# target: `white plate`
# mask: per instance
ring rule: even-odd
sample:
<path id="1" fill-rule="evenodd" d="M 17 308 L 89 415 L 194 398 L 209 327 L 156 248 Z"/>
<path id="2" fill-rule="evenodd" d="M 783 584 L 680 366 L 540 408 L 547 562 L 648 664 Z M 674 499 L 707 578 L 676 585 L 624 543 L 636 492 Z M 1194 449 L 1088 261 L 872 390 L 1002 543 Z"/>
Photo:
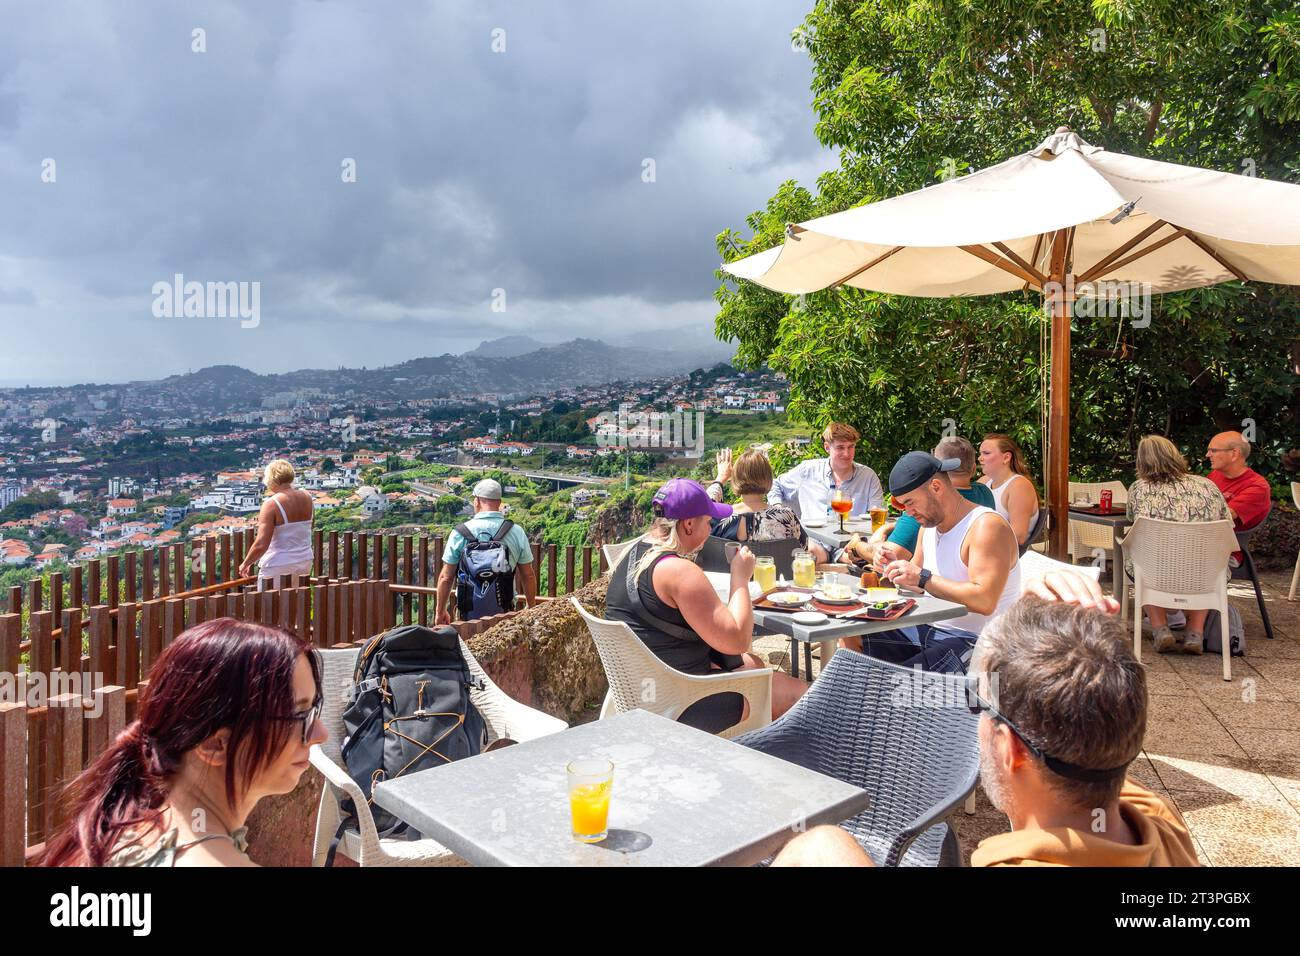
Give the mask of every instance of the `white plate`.
<path id="1" fill-rule="evenodd" d="M 801 611 L 792 615 L 792 620 L 796 623 L 807 626 L 817 625 L 825 622 L 830 619 L 824 614 L 819 612 Z"/>
<path id="2" fill-rule="evenodd" d="M 824 519 L 806 519 L 803 523 L 804 527 L 809 528 L 824 528 L 826 523 Z"/>
<path id="3" fill-rule="evenodd" d="M 797 606 L 805 604 L 809 599 L 806 593 L 790 591 L 775 591 L 767 595 L 767 600 L 774 604 L 788 607 L 793 606 Z"/>
<path id="4" fill-rule="evenodd" d="M 826 604 L 841 605 L 845 605 L 859 603 L 857 596 L 850 590 L 846 596 L 841 598 L 832 598 L 819 589 L 813 595 L 814 599 Z"/>

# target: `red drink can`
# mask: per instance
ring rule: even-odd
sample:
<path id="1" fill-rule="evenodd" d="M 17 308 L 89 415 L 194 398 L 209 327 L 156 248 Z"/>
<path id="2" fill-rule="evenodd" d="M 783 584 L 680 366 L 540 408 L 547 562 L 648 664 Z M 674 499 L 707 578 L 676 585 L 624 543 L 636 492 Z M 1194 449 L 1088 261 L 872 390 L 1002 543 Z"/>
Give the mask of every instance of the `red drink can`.
<path id="1" fill-rule="evenodd" d="M 1107 489 L 1100 492 L 1100 506 L 1102 511 L 1109 512 L 1112 507 L 1112 491 Z"/>

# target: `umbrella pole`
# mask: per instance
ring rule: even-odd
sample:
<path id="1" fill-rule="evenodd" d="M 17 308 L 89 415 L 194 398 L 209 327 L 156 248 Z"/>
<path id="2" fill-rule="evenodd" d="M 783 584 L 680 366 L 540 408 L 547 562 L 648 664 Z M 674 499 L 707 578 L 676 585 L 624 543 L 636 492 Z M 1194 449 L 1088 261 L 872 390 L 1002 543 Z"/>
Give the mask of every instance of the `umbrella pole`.
<path id="1" fill-rule="evenodd" d="M 1045 482 L 1050 519 L 1048 543 L 1049 556 L 1066 561 L 1068 548 L 1068 501 L 1070 417 L 1069 413 L 1071 318 L 1074 296 L 1074 276 L 1069 272 L 1072 230 L 1059 230 L 1052 239 L 1050 280 L 1054 284 L 1050 294 L 1051 319 L 1050 340 L 1050 384 L 1048 449 Z"/>

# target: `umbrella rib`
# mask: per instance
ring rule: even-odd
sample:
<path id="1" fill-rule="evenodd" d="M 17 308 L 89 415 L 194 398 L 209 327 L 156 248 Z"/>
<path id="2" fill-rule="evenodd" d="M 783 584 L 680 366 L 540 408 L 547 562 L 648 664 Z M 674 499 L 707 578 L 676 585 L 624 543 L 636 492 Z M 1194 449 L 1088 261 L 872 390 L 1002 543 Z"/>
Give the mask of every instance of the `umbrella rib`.
<path id="1" fill-rule="evenodd" d="M 1247 276 L 1228 262 L 1202 239 L 1193 233 L 1187 232 L 1186 237 L 1192 242 L 1213 258 L 1221 265 L 1236 277 L 1239 281 L 1249 281 Z"/>
<path id="2" fill-rule="evenodd" d="M 1161 248 L 1169 243 L 1189 234 L 1187 229 L 1179 228 L 1172 234 L 1159 240 L 1138 252 L 1103 268 L 1099 270 L 1095 267 L 1084 277 L 1079 278 L 1080 282 L 1093 280 L 1101 276 L 1114 271 Z"/>
<path id="3" fill-rule="evenodd" d="M 1079 282 L 1088 282 L 1103 274 L 1111 263 L 1129 251 L 1168 223 L 1162 219 L 1157 221 L 1101 259 L 1078 278 Z"/>
<path id="4" fill-rule="evenodd" d="M 859 276 L 872 268 L 876 265 L 900 251 L 905 247 L 901 246 L 896 246 L 877 257 L 865 265 L 851 272 L 835 282 L 831 284 L 830 288 L 836 288 L 842 285 L 848 281 Z"/>
<path id="5" fill-rule="evenodd" d="M 1033 266 L 1018 255 L 1003 242 L 998 241 L 993 243 L 994 247 L 1000 251 L 1009 259 L 1030 274 L 1036 276 L 1040 285 L 1046 281 L 1046 276 L 1042 274 Z"/>
<path id="6" fill-rule="evenodd" d="M 982 245 L 963 245 L 959 248 L 971 255 L 991 264 L 1036 287 L 1041 287 L 1041 279 L 1034 273 L 1029 272 L 1007 259 L 1003 258 L 996 253 Z"/>

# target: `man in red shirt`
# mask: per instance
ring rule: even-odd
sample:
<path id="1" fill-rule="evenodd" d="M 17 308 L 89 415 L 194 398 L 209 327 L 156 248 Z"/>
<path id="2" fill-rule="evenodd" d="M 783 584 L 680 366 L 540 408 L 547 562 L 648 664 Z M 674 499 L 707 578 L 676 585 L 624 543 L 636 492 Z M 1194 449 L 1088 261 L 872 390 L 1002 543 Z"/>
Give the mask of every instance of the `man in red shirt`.
<path id="1" fill-rule="evenodd" d="M 1271 488 L 1267 480 L 1245 464 L 1252 448 L 1240 432 L 1222 432 L 1211 440 L 1206 456 L 1212 469 L 1208 477 L 1221 491 L 1234 521 L 1234 530 L 1238 532 L 1254 528 L 1264 520 L 1271 508 Z M 1233 566 L 1238 565 L 1242 558 L 1241 552 L 1235 552 L 1232 557 Z"/>

